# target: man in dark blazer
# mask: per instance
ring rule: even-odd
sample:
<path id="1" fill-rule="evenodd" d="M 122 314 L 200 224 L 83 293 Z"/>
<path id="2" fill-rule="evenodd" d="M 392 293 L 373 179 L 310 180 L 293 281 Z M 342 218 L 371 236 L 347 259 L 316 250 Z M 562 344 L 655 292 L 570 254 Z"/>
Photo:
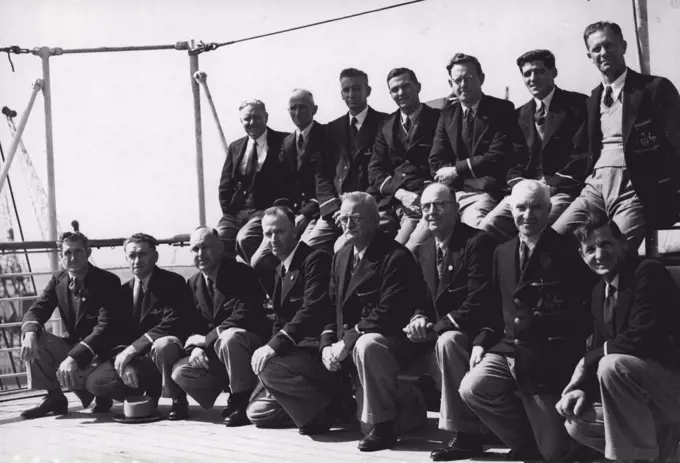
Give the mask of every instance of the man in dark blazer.
<path id="1" fill-rule="evenodd" d="M 524 180 L 513 186 L 511 204 L 519 236 L 497 247 L 494 257 L 490 306 L 502 311 L 502 321 L 482 343 L 473 347 L 471 355 L 471 370 L 461 383 L 460 392 L 462 398 L 485 425 L 511 449 L 510 460 L 538 459 L 549 462 L 564 461 L 578 448 L 565 431 L 563 421 L 555 409 L 561 391 L 568 382 L 571 371 L 585 351 L 585 340 L 588 335 L 588 313 L 584 303 L 592 286 L 589 273 L 570 238 L 559 235 L 547 225 L 550 207 L 549 187 L 536 180 Z"/>
<path id="2" fill-rule="evenodd" d="M 396 240 L 413 251 L 427 238 L 427 227 L 416 228 L 420 219 L 419 198 L 426 184 L 432 181 L 428 159 L 441 111 L 422 104 L 419 97 L 421 86 L 414 72 L 407 68 L 395 68 L 388 73 L 387 82 L 390 94 L 399 109 L 388 117 L 377 134 L 369 167 L 369 182 L 376 195 L 381 213 L 382 227 L 390 234 L 396 230 Z"/>
<path id="3" fill-rule="evenodd" d="M 92 392 L 99 397 L 107 397 L 122 401 L 130 395 L 135 395 L 140 388 L 157 401 L 162 394 L 174 400 L 168 417 L 171 421 L 188 418 L 189 409 L 186 395 L 171 378 L 173 366 L 184 354 L 183 345 L 186 334 L 186 324 L 191 322 L 192 314 L 190 310 L 192 303 L 191 295 L 183 277 L 155 266 L 158 260 L 157 241 L 150 235 L 137 233 L 127 239 L 123 248 L 133 276 L 121 289 L 122 304 L 127 309 L 125 328 L 128 337 L 123 350 L 118 353 L 114 360 L 103 363 L 91 375 Z"/>
<path id="4" fill-rule="evenodd" d="M 268 116 L 264 103 L 259 100 L 246 100 L 239 106 L 240 119 L 247 136 L 230 143 L 223 167 L 219 187 L 219 200 L 223 215 L 216 228 L 223 242 L 224 254 L 234 258 L 237 254 L 249 265 L 262 240 L 260 220 L 262 212 L 284 194 L 280 174 L 279 155 L 282 143 L 287 133 L 278 132 L 267 127 Z M 275 268 L 277 264 L 275 258 L 270 264 L 270 268 Z"/>
<path id="5" fill-rule="evenodd" d="M 315 226 L 305 238 L 305 242 L 313 247 L 322 246 L 330 250 L 337 250 L 344 244 L 344 240 L 335 241 L 342 233 L 337 220 L 341 202 L 339 198 L 341 194 L 353 191 L 367 191 L 369 186 L 368 167 L 375 138 L 381 124 L 387 114 L 376 111 L 368 105 L 367 100 L 371 93 L 367 74 L 360 70 L 349 67 L 340 73 L 341 96 L 348 109 L 348 113 L 334 120 L 327 125 L 327 147 L 316 163 L 316 197 L 320 205 L 320 219 L 316 221 Z"/>
<path id="6" fill-rule="evenodd" d="M 551 210 L 548 224 L 552 225 L 579 194 L 584 184 L 588 166 L 588 152 L 586 96 L 579 93 L 567 91 L 557 87 L 554 80 L 557 75 L 554 55 L 548 50 L 531 50 L 518 57 L 517 63 L 527 88 L 534 97 L 516 111 L 524 142 L 516 148 L 528 150 L 528 163 L 515 165 L 509 170 L 507 182 L 510 187 L 525 178 L 541 180 L 551 188 Z M 504 241 L 510 239 L 517 233 L 510 208 L 509 200 L 507 196 L 482 221 L 480 228 L 493 234 Z"/>
<path id="7" fill-rule="evenodd" d="M 221 392 L 229 387 L 230 393 L 227 407 L 223 410 L 224 424 L 231 427 L 248 424 L 246 409 L 251 394 L 256 386 L 257 380 L 250 366 L 251 354 L 267 340 L 271 326 L 266 318 L 263 306 L 264 294 L 253 269 L 226 256 L 221 256 L 221 243 L 216 231 L 205 227 L 200 227 L 191 234 L 190 243 L 195 265 L 200 271 L 187 281 L 193 297 L 195 310 L 185 347 L 188 356 L 180 360 L 173 369 L 172 378 L 178 386 L 197 401 L 200 406 L 210 409 Z"/>
<path id="8" fill-rule="evenodd" d="M 91 253 L 88 238 L 79 231 L 63 233 L 56 244 L 64 269 L 54 274 L 43 292 L 23 317 L 20 359 L 27 363 L 29 389 L 47 389 L 47 395 L 38 406 L 21 412 L 22 418 L 38 418 L 48 414 L 63 415 L 68 412 L 68 401 L 62 392 L 62 388 L 71 389 L 80 399 L 85 408 L 93 399 L 92 393 L 87 391 L 89 375 L 98 363 L 110 358 L 112 347 L 123 337 L 120 328 L 120 281 L 118 277 L 89 263 L 88 259 Z M 45 330 L 45 325 L 57 306 L 67 335 L 64 339 Z M 100 408 L 109 408 L 109 403 Z"/>
<path id="9" fill-rule="evenodd" d="M 322 360 L 328 371 L 341 371 L 346 374 L 356 368 L 356 394 L 359 419 L 368 431 L 357 447 L 363 451 L 374 451 L 392 447 L 396 444 L 398 432 L 422 424 L 426 419 L 426 409 L 423 394 L 415 388 L 411 388 L 399 395 L 397 389 L 397 376 L 401 367 L 407 366 L 430 350 L 432 346 L 410 343 L 403 330 L 415 311 L 425 306 L 425 289 L 420 270 L 411 252 L 406 248 L 380 231 L 378 206 L 373 196 L 365 192 L 352 192 L 343 194 L 339 220 L 343 225 L 346 244 L 334 255 L 329 292 L 336 311 L 335 320 L 324 328 L 320 340 Z"/>
<path id="10" fill-rule="evenodd" d="M 279 427 L 290 422 L 291 418 L 302 434 L 315 434 L 327 432 L 330 428 L 333 418 L 331 407 L 338 391 L 339 375 L 324 368 L 319 353 L 319 336 L 323 327 L 333 320 L 334 312 L 328 293 L 332 256 L 325 251 L 313 249 L 299 239 L 292 211 L 285 207 L 276 206 L 265 211 L 262 223 L 265 241 L 273 253 L 281 262 L 277 274 L 273 303 L 274 312 L 276 316 L 270 341 L 255 351 L 251 361 L 254 373 L 258 374 L 264 387 L 259 395 L 253 397 L 247 411 L 249 419 L 259 427 Z"/>
<path id="11" fill-rule="evenodd" d="M 461 380 L 469 369 L 470 353 L 471 346 L 482 344 L 485 337 L 490 335 L 494 317 L 500 317 L 500 313 L 490 303 L 492 259 L 497 242 L 490 235 L 470 227 L 458 221 L 458 209 L 455 194 L 449 187 L 441 183 L 434 183 L 425 188 L 420 201 L 424 220 L 432 234 L 418 249 L 416 253 L 427 285 L 428 306 L 416 312 L 406 329 L 408 338 L 414 342 L 426 342 L 432 334 L 436 335 L 434 376 L 439 380 L 441 399 L 439 428 L 454 433 L 448 445 L 432 452 L 431 457 L 434 461 L 446 461 L 472 458 L 483 453 L 483 442 L 482 433 L 488 431 L 462 401 L 458 392 Z"/>
<path id="12" fill-rule="evenodd" d="M 514 106 L 511 102 L 491 97 L 482 93 L 484 77 L 480 63 L 475 57 L 458 53 L 450 61 L 446 68 L 450 76 L 449 82 L 458 99 L 448 108 L 442 111 L 429 158 L 430 167 L 435 180 L 446 183 L 456 188 L 462 222 L 474 228 L 478 228 L 482 220 L 497 204 L 502 194 L 508 169 L 521 162 L 514 148 L 513 142 L 520 140 L 521 136 L 514 113 Z"/>
<path id="13" fill-rule="evenodd" d="M 553 226 L 560 233 L 571 233 L 593 213 L 600 217 L 611 218 L 634 245 L 638 246 L 648 230 L 672 226 L 677 221 L 680 208 L 678 189 L 680 185 L 680 97 L 677 90 L 669 80 L 662 77 L 640 74 L 626 67 L 624 55 L 627 47 L 619 25 L 608 22 L 597 22 L 585 28 L 584 37 L 589 56 L 600 72 L 603 82 L 594 89 L 588 101 L 588 128 L 591 160 L 591 172 L 580 195 Z"/>
<path id="14" fill-rule="evenodd" d="M 577 230 L 581 254 L 584 260 L 601 279 L 592 292 L 591 307 L 593 322 L 592 340 L 589 350 L 574 371 L 572 378 L 557 406 L 558 411 L 567 418 L 566 426 L 569 433 L 576 440 L 603 453 L 606 459 L 614 461 L 669 461 L 677 449 L 680 420 L 680 314 L 676 307 L 680 292 L 665 266 L 657 261 L 637 257 L 635 250 L 629 251 L 627 240 L 614 222 L 593 217 Z"/>

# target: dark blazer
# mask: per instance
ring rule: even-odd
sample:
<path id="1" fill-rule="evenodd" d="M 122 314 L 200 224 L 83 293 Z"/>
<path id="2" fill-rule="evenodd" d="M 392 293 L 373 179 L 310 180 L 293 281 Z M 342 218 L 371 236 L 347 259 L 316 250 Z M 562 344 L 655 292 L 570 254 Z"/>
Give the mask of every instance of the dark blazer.
<path id="1" fill-rule="evenodd" d="M 268 149 L 265 161 L 247 189 L 236 177 L 237 172 L 245 154 L 248 140 L 247 135 L 229 144 L 227 157 L 223 166 L 219 187 L 219 200 L 223 214 L 235 214 L 246 207 L 246 201 L 251 194 L 254 209 L 261 210 L 270 207 L 276 199 L 284 196 L 285 191 L 282 186 L 280 173 L 279 156 L 283 140 L 288 134 L 267 128 L 267 137 Z"/>
<path id="2" fill-rule="evenodd" d="M 191 314 L 192 300 L 190 291 L 181 275 L 160 268 L 156 266 L 148 282 L 148 287 L 142 303 L 142 311 L 139 315 L 134 313 L 134 278 L 123 284 L 121 291 L 122 301 L 128 308 L 128 317 L 131 317 L 131 322 L 125 327 L 132 345 L 138 353 L 143 354 L 149 351 L 154 341 L 165 336 L 174 336 L 183 341 L 187 334 L 187 325 L 191 320 Z M 135 325 L 134 320 L 139 320 L 139 324 Z"/>
<path id="3" fill-rule="evenodd" d="M 398 133 L 402 131 L 400 110 L 392 113 L 379 131 L 373 147 L 373 152 L 369 166 L 369 182 L 379 198 L 379 206 L 383 208 L 389 206 L 393 202 L 395 192 L 400 188 L 420 194 L 424 188 L 425 182 L 432 181 L 428 160 L 441 111 L 422 104 L 422 110 L 414 127 L 411 128 L 413 134 L 406 150 L 399 140 Z"/>
<path id="4" fill-rule="evenodd" d="M 75 359 L 81 369 L 86 367 L 96 354 L 102 361 L 110 357 L 110 351 L 114 345 L 121 341 L 120 322 L 122 318 L 120 290 L 120 279 L 112 273 L 88 263 L 89 268 L 84 281 L 77 307 L 72 306 L 69 288 L 69 277 L 66 269 L 54 274 L 43 292 L 26 313 L 23 318 L 22 333 L 42 330 L 57 306 L 67 333 L 66 341 L 74 346 L 68 354 Z"/>
<path id="5" fill-rule="evenodd" d="M 383 120 L 387 117 L 386 113 L 378 112 L 368 106 L 367 115 L 354 141 L 354 146 L 350 146 L 349 112 L 327 124 L 327 148 L 317 163 L 316 178 L 316 197 L 320 204 L 321 216 L 329 220 L 340 207 L 339 195 L 351 191 L 367 191 L 369 186 L 368 175 L 368 165 L 371 157 L 373 144 L 377 133 Z"/>
<path id="6" fill-rule="evenodd" d="M 211 349 L 221 332 L 232 327 L 241 328 L 259 335 L 263 340 L 267 339 L 271 331 L 271 325 L 265 314 L 263 304 L 265 296 L 261 285 L 254 271 L 250 266 L 237 262 L 232 258 L 223 257 L 215 284 L 215 300 L 211 302 L 205 277 L 199 271 L 187 281 L 193 297 L 194 310 L 191 334 L 201 334 L 206 336 L 206 347 Z"/>
<path id="7" fill-rule="evenodd" d="M 503 325 L 494 329 L 493 336 L 488 336 L 484 342 L 493 342 L 494 338 L 500 342 L 491 346 L 490 351 L 515 357 L 517 381 L 520 389 L 528 393 L 560 392 L 568 382 L 575 366 L 585 352 L 585 340 L 589 333 L 588 325 L 589 315 L 585 302 L 593 285 L 592 274 L 582 260 L 572 238 L 559 235 L 550 227 L 546 227 L 535 248 L 523 273 L 519 272 L 519 237 L 515 238 L 497 247 L 494 255 L 492 285 L 492 307 L 502 307 Z"/>
<path id="8" fill-rule="evenodd" d="M 416 250 L 427 287 L 428 310 L 419 312 L 435 323 L 434 331 L 439 335 L 446 331 L 457 330 L 465 333 L 473 344 L 483 344 L 483 338 L 488 335 L 493 325 L 489 322 L 495 317 L 500 317 L 496 307 L 492 307 L 490 299 L 493 252 L 498 242 L 490 235 L 458 222 L 448 242 L 448 249 L 444 257 L 446 265 L 441 281 L 438 275 L 437 264 L 436 241 L 433 235 Z"/>
<path id="9" fill-rule="evenodd" d="M 455 100 L 449 108 L 443 110 L 437 127 L 432 150 L 429 156 L 429 163 L 433 177 L 441 167 L 455 166 L 459 177 L 453 186 L 457 188 L 462 187 L 464 178 L 490 177 L 494 179 L 484 186 L 486 191 L 497 191 L 504 187 L 507 171 L 513 165 L 526 162 L 515 153 L 513 142 L 521 138 L 514 112 L 514 106 L 510 101 L 498 99 L 484 94 L 479 105 L 475 123 L 473 153 L 469 153 L 464 141 L 462 129 L 464 114 L 460 102 Z"/>
<path id="10" fill-rule="evenodd" d="M 556 87 L 546 117 L 543 141 L 539 136 L 535 126 L 536 101 L 532 99 L 517 110 L 517 119 L 526 143 L 529 157 L 528 164 L 514 166 L 508 173 L 508 180 L 519 177 L 528 178 L 536 178 L 538 165 L 542 164 L 543 173 L 549 186 L 554 187 L 558 193 L 566 193 L 577 197 L 584 184 L 589 165 L 589 155 L 588 151 L 586 95 L 568 91 Z"/>
<path id="11" fill-rule="evenodd" d="M 680 97 L 677 90 L 667 78 L 639 74 L 629 68 L 623 90 L 623 137 L 625 161 L 634 188 L 644 207 L 644 212 L 650 226 L 659 228 L 671 226 L 677 221 L 680 210 L 680 199 L 678 193 L 680 182 Z M 593 91 L 588 101 L 588 112 L 590 145 L 593 167 L 600 155 L 602 146 L 602 136 L 600 122 L 600 103 L 602 98 L 603 86 L 599 85 Z"/>
<path id="12" fill-rule="evenodd" d="M 319 203 L 316 198 L 316 166 L 318 159 L 322 157 L 326 148 L 326 126 L 313 121 L 313 125 L 308 134 L 305 149 L 299 159 L 296 143 L 297 139 L 296 133 L 292 133 L 284 139 L 279 157 L 279 161 L 283 168 L 282 173 L 285 177 L 283 184 L 286 192 L 283 196 L 291 200 L 294 212 L 304 215 L 308 220 L 317 217 L 319 212 Z"/>
<path id="13" fill-rule="evenodd" d="M 319 336 L 324 326 L 332 322 L 334 318 L 334 312 L 328 292 L 330 277 L 332 256 L 324 251 L 312 249 L 303 242 L 299 242 L 287 273 L 281 277 L 282 263 L 278 268 L 274 291 L 273 308 L 276 316 L 269 345 L 280 355 L 293 346 L 319 348 Z"/>
<path id="14" fill-rule="evenodd" d="M 666 268 L 657 261 L 633 256 L 626 261 L 620 270 L 617 292 L 617 302 L 614 308 L 612 326 L 607 325 L 603 318 L 603 308 L 605 297 L 605 282 L 601 279 L 592 292 L 591 309 L 593 321 L 593 331 L 591 344 L 585 358 L 586 377 L 581 387 L 599 393 L 597 385 L 597 370 L 600 359 L 605 355 L 617 353 L 630 355 L 643 359 L 652 359 L 673 368 L 680 367 L 680 313 L 677 309 L 677 303 L 680 299 L 680 291 Z"/>
<path id="15" fill-rule="evenodd" d="M 341 339 L 345 341 L 346 347 L 351 350 L 359 337 L 366 333 L 378 333 L 388 336 L 405 336 L 402 330 L 417 310 L 421 310 L 426 306 L 424 281 L 418 265 L 412 254 L 407 248 L 388 237 L 382 231 L 377 231 L 353 275 L 351 271 L 354 251 L 352 245 L 345 245 L 333 256 L 331 279 L 329 292 L 336 309 L 336 320 L 325 327 L 322 333 L 320 345 L 321 349 Z"/>

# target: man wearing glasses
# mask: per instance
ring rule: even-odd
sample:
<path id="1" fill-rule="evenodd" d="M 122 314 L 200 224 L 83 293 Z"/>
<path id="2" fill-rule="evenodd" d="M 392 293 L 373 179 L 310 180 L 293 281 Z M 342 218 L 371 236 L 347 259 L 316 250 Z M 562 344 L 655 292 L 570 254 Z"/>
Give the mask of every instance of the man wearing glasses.
<path id="1" fill-rule="evenodd" d="M 500 314 L 489 300 L 493 255 L 496 243 L 490 234 L 472 228 L 458 220 L 458 205 L 453 191 L 445 184 L 435 183 L 427 186 L 421 197 L 422 218 L 432 235 L 419 247 L 416 253 L 427 285 L 429 303 L 425 310 L 418 310 L 404 330 L 411 342 L 424 343 L 436 337 L 435 355 L 436 365 L 433 373 L 441 392 L 441 401 L 439 425 L 440 429 L 453 432 L 453 436 L 447 446 L 433 451 L 430 457 L 435 461 L 447 461 L 472 458 L 483 453 L 483 432 L 487 430 L 461 399 L 458 390 L 461 381 L 469 369 L 470 351 L 493 332 L 491 321 L 495 318 L 500 318 Z"/>
<path id="2" fill-rule="evenodd" d="M 328 370 L 349 372 L 356 367 L 358 415 L 369 431 L 357 446 L 362 451 L 374 451 L 393 447 L 397 441 L 397 432 L 423 423 L 426 418 L 424 398 L 416 387 L 397 395 L 397 376 L 400 370 L 426 352 L 430 346 L 410 343 L 402 329 L 417 310 L 425 307 L 425 287 L 417 263 L 409 250 L 379 230 L 380 221 L 377 203 L 371 195 L 365 192 L 351 192 L 343 195 L 339 218 L 347 242 L 336 254 L 333 260 L 329 293 L 336 308 L 336 321 L 327 325 L 321 335 L 320 345 L 323 363 Z"/>

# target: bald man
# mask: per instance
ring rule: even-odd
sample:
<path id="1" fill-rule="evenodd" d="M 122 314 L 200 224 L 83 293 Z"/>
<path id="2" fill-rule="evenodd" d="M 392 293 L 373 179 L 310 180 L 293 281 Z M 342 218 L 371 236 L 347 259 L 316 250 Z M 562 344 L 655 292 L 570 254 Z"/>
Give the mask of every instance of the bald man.
<path id="1" fill-rule="evenodd" d="M 227 408 L 223 409 L 224 424 L 228 426 L 241 426 L 249 423 L 246 413 L 246 406 L 258 380 L 250 367 L 252 353 L 267 340 L 271 328 L 263 309 L 264 294 L 254 272 L 250 267 L 222 254 L 222 245 L 218 233 L 213 229 L 200 227 L 191 234 L 190 247 L 198 272 L 188 280 L 195 309 L 187 331 L 191 333 L 184 346 L 188 356 L 180 360 L 173 369 L 172 378 L 179 387 L 206 409 L 211 408 L 220 393 L 228 387 L 230 392 Z"/>
<path id="2" fill-rule="evenodd" d="M 482 343 L 473 346 L 470 357 L 470 371 L 460 383 L 460 396 L 485 425 L 511 449 L 510 460 L 566 461 L 578 447 L 565 431 L 563 418 L 558 415 L 555 406 L 575 367 L 585 351 L 585 340 L 589 333 L 589 314 L 584 305 L 594 282 L 570 238 L 557 234 L 548 224 L 551 205 L 549 187 L 537 180 L 522 180 L 513 187 L 510 200 L 514 220 L 519 236 L 497 247 L 494 253 L 489 305 L 502 311 L 502 317 L 492 319 L 499 321 Z"/>

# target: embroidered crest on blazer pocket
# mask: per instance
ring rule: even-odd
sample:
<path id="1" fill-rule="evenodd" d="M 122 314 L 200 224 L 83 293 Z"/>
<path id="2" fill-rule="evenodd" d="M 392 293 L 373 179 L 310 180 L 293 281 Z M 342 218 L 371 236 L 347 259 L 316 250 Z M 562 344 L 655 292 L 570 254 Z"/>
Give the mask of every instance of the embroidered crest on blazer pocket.
<path id="1" fill-rule="evenodd" d="M 292 303 L 296 303 L 302 301 L 304 298 L 304 296 L 299 296 L 301 297 L 293 298 L 294 297 L 289 298 L 289 302 Z"/>

